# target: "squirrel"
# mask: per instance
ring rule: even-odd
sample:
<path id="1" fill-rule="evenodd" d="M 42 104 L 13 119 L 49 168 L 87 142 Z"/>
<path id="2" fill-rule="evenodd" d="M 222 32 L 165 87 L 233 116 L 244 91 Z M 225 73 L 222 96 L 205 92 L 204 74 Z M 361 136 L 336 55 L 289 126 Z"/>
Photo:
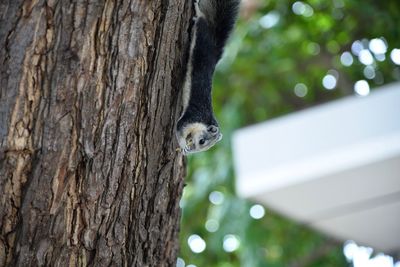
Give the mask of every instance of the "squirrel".
<path id="1" fill-rule="evenodd" d="M 224 47 L 237 19 L 240 2 L 240 0 L 196 0 L 194 4 L 195 10 L 194 24 L 192 29 L 189 56 L 185 79 L 183 89 L 183 111 L 181 116 L 177 123 L 176 133 L 180 149 L 184 155 L 204 151 L 209 149 L 222 139 L 222 135 L 220 131 L 218 123 L 213 112 L 211 96 L 212 84 L 212 80 L 216 65 L 222 56 Z"/>

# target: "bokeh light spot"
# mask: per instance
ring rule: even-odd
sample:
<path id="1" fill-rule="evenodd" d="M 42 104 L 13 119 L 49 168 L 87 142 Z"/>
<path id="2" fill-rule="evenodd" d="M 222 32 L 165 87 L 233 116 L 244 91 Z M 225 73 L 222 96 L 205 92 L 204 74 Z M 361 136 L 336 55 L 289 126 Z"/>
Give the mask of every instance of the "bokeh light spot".
<path id="1" fill-rule="evenodd" d="M 199 235 L 193 234 L 195 235 L 191 235 L 188 239 L 188 244 L 191 250 L 195 253 L 200 253 L 204 251 L 206 247 L 206 243 Z"/>
<path id="2" fill-rule="evenodd" d="M 375 77 L 375 70 L 373 66 L 369 65 L 370 66 L 366 66 L 363 71 L 364 76 L 368 79 L 374 79 Z"/>
<path id="3" fill-rule="evenodd" d="M 306 17 L 311 17 L 314 13 L 314 12 L 313 8 L 309 5 L 305 3 L 300 1 L 296 1 L 292 6 L 292 11 L 297 15 L 302 15 Z"/>
<path id="4" fill-rule="evenodd" d="M 256 204 L 251 207 L 249 212 L 251 217 L 255 219 L 259 219 L 263 218 L 265 214 L 265 210 L 264 207 L 258 204 Z"/>
<path id="5" fill-rule="evenodd" d="M 218 191 L 214 191 L 210 193 L 209 197 L 209 201 L 215 205 L 219 205 L 223 203 L 224 199 L 224 197 L 223 193 L 222 193 Z"/>
<path id="6" fill-rule="evenodd" d="M 219 228 L 219 224 L 217 220 L 213 219 L 210 219 L 206 221 L 205 226 L 206 230 L 209 232 L 216 232 Z"/>
<path id="7" fill-rule="evenodd" d="M 379 38 L 375 38 L 371 40 L 370 39 L 369 45 L 369 49 L 375 54 L 385 54 L 387 51 L 387 46 L 383 40 Z"/>
<path id="8" fill-rule="evenodd" d="M 352 260 L 358 247 L 354 241 L 346 241 L 346 243 L 344 245 L 343 252 L 347 260 L 350 261 Z"/>
<path id="9" fill-rule="evenodd" d="M 343 251 L 346 258 L 349 262 L 352 262 L 352 266 L 355 267 L 399 267 L 398 262 L 395 264 L 392 256 L 386 255 L 382 253 L 379 253 L 373 256 L 373 249 L 369 247 L 359 246 L 353 241 L 348 241 L 344 244 Z"/>
<path id="10" fill-rule="evenodd" d="M 365 49 L 364 49 L 360 51 L 358 57 L 359 55 L 359 60 L 362 64 L 366 65 L 370 65 L 373 64 L 374 60 L 372 55 L 369 50 Z"/>
<path id="11" fill-rule="evenodd" d="M 236 235 L 229 234 L 225 236 L 223 242 L 223 249 L 227 252 L 232 252 L 238 249 L 240 245 L 240 242 Z"/>
<path id="12" fill-rule="evenodd" d="M 386 58 L 385 54 L 375 54 L 375 57 L 377 61 L 383 62 Z"/>
<path id="13" fill-rule="evenodd" d="M 400 49 L 393 49 L 391 52 L 390 56 L 392 61 L 397 65 L 400 65 Z"/>
<path id="14" fill-rule="evenodd" d="M 354 42 L 353 43 L 351 47 L 351 50 L 354 55 L 358 56 L 360 52 L 364 49 L 363 45 L 361 41 L 358 40 Z"/>
<path id="15" fill-rule="evenodd" d="M 177 260 L 176 267 L 185 267 L 185 261 L 183 259 L 178 257 Z"/>
<path id="16" fill-rule="evenodd" d="M 297 1 L 292 5 L 292 9 L 294 13 L 298 15 L 302 15 L 305 11 L 305 6 L 303 2 Z"/>
<path id="17" fill-rule="evenodd" d="M 302 83 L 299 83 L 295 85 L 294 92 L 297 95 L 295 96 L 301 97 L 305 97 L 307 95 L 308 89 L 306 85 Z"/>
<path id="18" fill-rule="evenodd" d="M 346 52 L 342 53 L 342 54 L 340 58 L 340 62 L 341 60 L 342 65 L 347 66 L 351 66 L 353 63 L 353 57 L 350 52 Z"/>
<path id="19" fill-rule="evenodd" d="M 354 89 L 357 94 L 361 96 L 367 96 L 370 92 L 370 88 L 368 82 L 364 80 L 360 80 L 356 82 L 354 86 Z"/>
<path id="20" fill-rule="evenodd" d="M 325 75 L 322 81 L 323 86 L 327 89 L 330 90 L 335 88 L 337 83 L 337 79 L 331 74 L 326 74 L 328 75 Z"/>
<path id="21" fill-rule="evenodd" d="M 279 23 L 280 17 L 280 16 L 279 12 L 275 11 L 272 11 L 260 18 L 259 22 L 262 27 L 267 29 L 275 26 Z"/>

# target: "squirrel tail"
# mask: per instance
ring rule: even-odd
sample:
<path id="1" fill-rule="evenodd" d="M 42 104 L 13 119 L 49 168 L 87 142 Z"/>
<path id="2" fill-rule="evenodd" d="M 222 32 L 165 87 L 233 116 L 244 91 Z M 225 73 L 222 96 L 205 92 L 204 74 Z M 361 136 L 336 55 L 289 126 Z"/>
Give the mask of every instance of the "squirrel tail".
<path id="1" fill-rule="evenodd" d="M 196 16 L 204 16 L 213 34 L 217 54 L 219 59 L 222 56 L 223 50 L 227 40 L 233 28 L 237 18 L 240 4 L 240 0 L 197 0 L 198 7 L 197 14 L 199 11 L 202 13 Z"/>

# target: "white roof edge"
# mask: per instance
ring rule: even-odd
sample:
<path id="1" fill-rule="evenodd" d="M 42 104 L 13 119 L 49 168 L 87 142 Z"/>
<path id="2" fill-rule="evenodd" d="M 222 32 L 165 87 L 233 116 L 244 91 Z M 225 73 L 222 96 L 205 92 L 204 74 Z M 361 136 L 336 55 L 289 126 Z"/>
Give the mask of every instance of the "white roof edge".
<path id="1" fill-rule="evenodd" d="M 253 197 L 262 193 L 269 192 L 315 179 L 328 174 L 336 173 L 383 160 L 388 159 L 400 154 L 400 132 L 384 136 L 378 139 L 370 140 L 337 150 L 300 160 L 295 163 L 284 164 L 273 169 L 267 172 L 263 171 L 259 173 L 256 172 L 244 174 L 237 173 L 241 178 L 236 180 L 236 185 L 237 193 L 242 197 Z"/>
<path id="2" fill-rule="evenodd" d="M 388 84 L 371 91 L 370 95 L 364 96 L 351 95 L 325 103 L 321 103 L 314 106 L 310 107 L 284 115 L 269 119 L 266 121 L 261 122 L 238 129 L 232 134 L 232 140 L 234 141 L 243 133 L 241 132 L 253 131 L 259 127 L 265 127 L 265 124 L 271 125 L 277 122 L 284 120 L 290 119 L 294 117 L 301 117 L 309 113 L 312 113 L 319 109 L 327 109 L 353 101 L 356 99 L 370 99 L 376 97 L 380 97 L 384 94 L 393 94 L 397 95 L 399 91 L 395 89 L 400 89 L 400 82 L 395 82 Z"/>

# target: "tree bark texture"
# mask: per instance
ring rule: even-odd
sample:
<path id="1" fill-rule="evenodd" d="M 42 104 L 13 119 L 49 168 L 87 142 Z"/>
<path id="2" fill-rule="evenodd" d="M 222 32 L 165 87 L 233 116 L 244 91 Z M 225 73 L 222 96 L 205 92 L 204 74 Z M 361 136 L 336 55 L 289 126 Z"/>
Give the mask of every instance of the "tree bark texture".
<path id="1" fill-rule="evenodd" d="M 183 0 L 0 0 L 0 246 L 0 266 L 174 266 L 177 257 L 180 215 L 179 202 L 183 186 L 184 166 L 183 158 L 176 150 L 174 127 L 180 111 L 180 90 L 184 76 L 192 2 Z"/>

